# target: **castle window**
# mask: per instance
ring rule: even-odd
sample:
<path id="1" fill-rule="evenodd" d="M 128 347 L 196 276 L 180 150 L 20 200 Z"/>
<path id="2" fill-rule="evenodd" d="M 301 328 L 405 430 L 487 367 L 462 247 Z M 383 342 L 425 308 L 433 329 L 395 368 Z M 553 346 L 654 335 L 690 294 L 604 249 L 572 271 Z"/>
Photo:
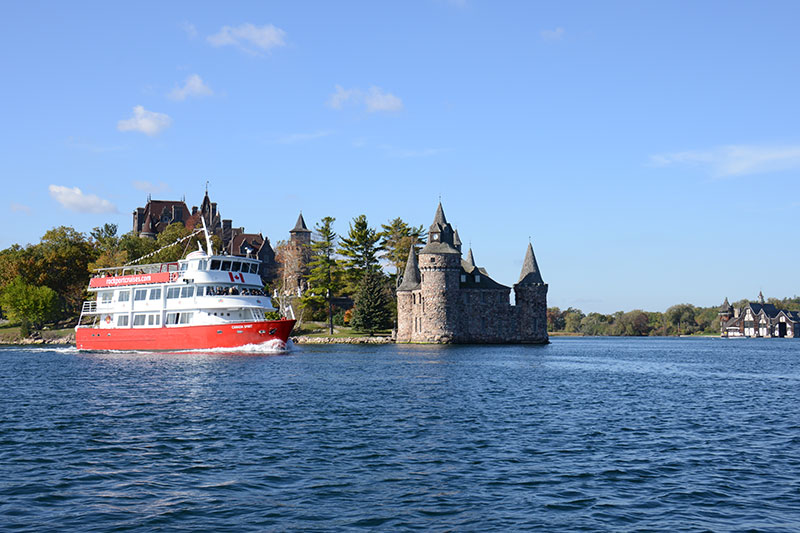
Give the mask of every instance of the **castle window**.
<path id="1" fill-rule="evenodd" d="M 477 274 L 475 276 L 475 281 L 476 283 L 480 283 L 480 276 L 481 275 Z"/>
<path id="2" fill-rule="evenodd" d="M 465 283 L 467 281 L 466 276 L 466 274 L 462 274 L 460 277 L 461 279 L 459 280 L 463 283 Z"/>
<path id="3" fill-rule="evenodd" d="M 435 234 L 437 233 L 431 235 L 433 241 L 438 241 L 439 237 L 439 234 Z"/>
<path id="4" fill-rule="evenodd" d="M 431 263 L 434 263 L 435 262 L 435 258 L 433 257 L 431 257 L 430 260 Z"/>

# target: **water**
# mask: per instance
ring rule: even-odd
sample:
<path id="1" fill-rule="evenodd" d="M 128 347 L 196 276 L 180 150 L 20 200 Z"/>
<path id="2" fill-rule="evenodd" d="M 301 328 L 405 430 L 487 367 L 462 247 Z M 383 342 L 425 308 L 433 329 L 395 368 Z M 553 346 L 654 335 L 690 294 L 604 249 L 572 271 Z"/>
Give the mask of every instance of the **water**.
<path id="1" fill-rule="evenodd" d="M 0 529 L 26 531 L 207 531 L 361 530 L 504 531 L 524 529 L 610 531 L 797 531 L 800 519 L 800 341 L 693 339 L 557 339 L 547 347 L 305 346 L 283 355 L 220 353 L 143 354 L 80 354 L 71 349 L 0 348 Z"/>

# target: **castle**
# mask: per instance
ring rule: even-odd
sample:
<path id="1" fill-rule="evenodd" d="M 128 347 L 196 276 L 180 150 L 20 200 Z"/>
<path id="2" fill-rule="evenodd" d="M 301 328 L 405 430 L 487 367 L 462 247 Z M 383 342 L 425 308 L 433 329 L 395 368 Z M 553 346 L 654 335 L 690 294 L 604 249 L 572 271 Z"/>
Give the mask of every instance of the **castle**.
<path id="1" fill-rule="evenodd" d="M 191 229 L 201 226 L 203 218 L 210 234 L 219 237 L 222 243 L 222 253 L 245 257 L 255 257 L 262 261 L 258 271 L 265 285 L 275 278 L 275 253 L 271 246 L 269 239 L 260 234 L 245 233 L 244 227 L 234 228 L 230 219 L 222 219 L 216 202 L 210 202 L 207 187 L 200 208 L 193 206 L 190 212 L 184 200 L 153 200 L 149 194 L 145 207 L 137 207 L 133 212 L 133 232 L 141 237 L 154 239 L 171 224 L 178 222 Z"/>
<path id="2" fill-rule="evenodd" d="M 546 308 L 547 285 L 543 281 L 533 251 L 532 244 L 528 246 L 519 281 L 514 285 L 515 305 L 510 304 L 510 288 L 492 280 L 485 269 L 476 266 L 471 248 L 466 259 L 462 259 L 461 244 L 458 234 L 447 221 L 440 203 L 429 231 L 428 242 L 417 255 L 412 245 L 402 281 L 397 290 L 398 308 L 397 342 L 404 343 L 548 343 Z"/>

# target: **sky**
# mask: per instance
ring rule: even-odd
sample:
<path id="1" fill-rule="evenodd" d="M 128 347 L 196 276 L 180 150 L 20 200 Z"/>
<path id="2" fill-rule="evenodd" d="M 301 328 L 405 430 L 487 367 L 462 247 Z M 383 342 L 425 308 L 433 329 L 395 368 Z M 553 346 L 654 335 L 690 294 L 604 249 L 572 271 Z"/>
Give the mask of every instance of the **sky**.
<path id="1" fill-rule="evenodd" d="M 0 247 L 37 242 L 52 226 L 67 225 L 86 232 L 109 221 L 130 232 L 133 210 L 148 199 L 185 199 L 189 206 L 201 204 L 206 184 L 223 217 L 275 242 L 287 238 L 300 210 L 310 226 L 330 215 L 339 234 L 361 213 L 376 227 L 396 217 L 428 228 L 440 197 L 446 215 L 478 262 L 500 284 L 516 283 L 529 239 L 549 290 L 548 305 L 608 313 L 636 309 L 658 311 L 682 302 L 708 306 L 759 295 L 782 297 L 799 294 L 794 269 L 800 260 L 794 223 L 800 213 L 800 30 L 800 4 L 791 1 L 753 2 L 547 2 L 476 0 L 405 0 L 377 2 L 4 2 L 0 4 L 0 103 L 4 127 L 0 133 L 0 173 L 4 194 L 0 204 Z"/>

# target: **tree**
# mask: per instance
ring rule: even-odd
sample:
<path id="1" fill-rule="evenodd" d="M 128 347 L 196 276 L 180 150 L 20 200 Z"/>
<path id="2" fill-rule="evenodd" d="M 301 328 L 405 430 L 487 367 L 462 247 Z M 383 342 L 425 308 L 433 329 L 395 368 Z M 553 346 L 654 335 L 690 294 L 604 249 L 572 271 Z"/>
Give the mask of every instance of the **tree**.
<path id="1" fill-rule="evenodd" d="M 355 291 L 364 275 L 369 272 L 375 272 L 379 269 L 377 255 L 381 248 L 378 242 L 380 237 L 375 229 L 369 227 L 366 216 L 362 214 L 354 218 L 350 224 L 347 238 L 342 236 L 339 252 L 345 258 L 343 262 L 346 269 L 346 275 L 349 287 L 348 288 L 351 293 Z"/>
<path id="2" fill-rule="evenodd" d="M 570 307 L 563 312 L 564 324 L 564 331 L 571 333 L 575 333 L 580 332 L 581 322 L 585 315 L 583 313 L 580 309 Z"/>
<path id="3" fill-rule="evenodd" d="M 355 298 L 355 303 L 350 324 L 355 330 L 369 333 L 371 336 L 375 331 L 390 327 L 391 323 L 390 299 L 389 299 L 383 277 L 379 272 L 368 270 L 361 279 Z"/>
<path id="4" fill-rule="evenodd" d="M 92 243 L 96 250 L 97 258 L 87 266 L 90 271 L 103 268 L 115 267 L 124 265 L 127 262 L 128 252 L 120 247 L 120 240 L 117 236 L 118 225 L 107 223 L 100 227 L 95 227 L 90 233 Z"/>
<path id="5" fill-rule="evenodd" d="M 402 219 L 398 217 L 381 226 L 381 231 L 378 235 L 380 238 L 380 246 L 384 251 L 383 256 L 391 265 L 395 267 L 395 273 L 391 275 L 394 282 L 399 278 L 399 273 L 403 271 L 407 262 L 410 248 L 413 243 L 415 245 L 423 243 L 427 235 L 422 226 L 412 227 L 405 223 Z"/>
<path id="6" fill-rule="evenodd" d="M 45 321 L 52 319 L 57 311 L 58 303 L 58 294 L 47 286 L 36 286 L 25 283 L 21 277 L 17 277 L 0 292 L 0 305 L 7 316 L 11 321 L 20 322 L 23 334 L 27 334 L 28 324 L 33 324 L 36 329 L 41 329 Z"/>
<path id="7" fill-rule="evenodd" d="M 302 307 L 321 306 L 327 301 L 327 312 L 330 334 L 333 335 L 333 322 L 332 299 L 334 294 L 339 290 L 338 265 L 335 257 L 337 235 L 333 230 L 332 225 L 336 218 L 331 217 L 324 217 L 315 227 L 316 234 L 311 245 L 311 259 L 308 264 L 310 271 L 308 278 L 308 288 L 303 294 L 301 301 Z"/>

